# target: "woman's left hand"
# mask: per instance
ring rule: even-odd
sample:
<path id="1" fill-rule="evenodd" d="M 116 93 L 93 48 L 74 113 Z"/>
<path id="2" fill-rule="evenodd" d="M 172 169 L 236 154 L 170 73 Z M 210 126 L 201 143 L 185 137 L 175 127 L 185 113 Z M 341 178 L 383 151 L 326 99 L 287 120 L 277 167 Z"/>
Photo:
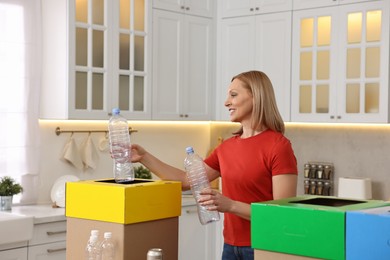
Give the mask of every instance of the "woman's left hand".
<path id="1" fill-rule="evenodd" d="M 219 192 L 215 190 L 211 189 L 205 189 L 199 194 L 201 195 L 199 200 L 197 201 L 201 204 L 200 205 L 204 206 L 209 210 L 223 212 L 229 212 L 233 202 L 232 200 L 223 195 Z"/>

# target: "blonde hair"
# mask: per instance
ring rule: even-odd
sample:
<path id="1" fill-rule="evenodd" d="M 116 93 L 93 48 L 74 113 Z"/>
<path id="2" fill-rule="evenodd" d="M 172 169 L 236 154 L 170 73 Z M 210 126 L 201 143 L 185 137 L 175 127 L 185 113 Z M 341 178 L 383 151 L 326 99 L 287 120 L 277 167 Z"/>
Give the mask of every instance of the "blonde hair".
<path id="1" fill-rule="evenodd" d="M 274 92 L 272 84 L 270 80 L 267 75 L 263 72 L 259 71 L 248 71 L 239 74 L 233 77 L 232 80 L 237 79 L 243 83 L 243 87 L 247 89 L 252 94 L 253 98 L 252 121 L 252 129 L 259 129 L 263 126 L 269 129 L 279 132 L 284 133 L 285 129 L 284 123 L 277 106 Z M 233 134 L 242 134 L 242 126 L 239 131 L 238 131 Z"/>

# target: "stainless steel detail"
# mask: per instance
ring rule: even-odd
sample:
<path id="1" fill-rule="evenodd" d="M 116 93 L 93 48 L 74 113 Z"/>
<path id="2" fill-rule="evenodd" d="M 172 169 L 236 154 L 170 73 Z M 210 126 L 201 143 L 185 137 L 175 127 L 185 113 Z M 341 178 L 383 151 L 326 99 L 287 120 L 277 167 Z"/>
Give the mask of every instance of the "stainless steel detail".
<path id="1" fill-rule="evenodd" d="M 147 260 L 162 260 L 163 258 L 163 254 L 162 249 L 158 248 L 154 248 L 150 249 L 147 253 Z"/>

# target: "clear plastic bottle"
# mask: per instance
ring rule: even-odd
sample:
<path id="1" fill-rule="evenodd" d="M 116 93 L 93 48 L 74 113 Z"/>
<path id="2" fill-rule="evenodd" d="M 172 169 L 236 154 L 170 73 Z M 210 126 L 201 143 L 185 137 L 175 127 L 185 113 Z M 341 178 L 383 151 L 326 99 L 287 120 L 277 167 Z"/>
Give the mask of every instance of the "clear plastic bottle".
<path id="1" fill-rule="evenodd" d="M 105 232 L 104 235 L 104 239 L 100 246 L 101 257 L 100 260 L 114 260 L 115 256 L 115 245 L 112 239 L 112 233 L 110 232 Z"/>
<path id="2" fill-rule="evenodd" d="M 194 197 L 197 202 L 198 200 L 200 196 L 200 192 L 205 189 L 211 189 L 209 181 L 205 171 L 205 166 L 203 160 L 199 155 L 195 154 L 192 147 L 186 147 L 187 156 L 184 161 L 184 165 L 191 188 Z M 206 207 L 202 206 L 198 203 L 197 203 L 198 213 L 199 219 L 201 224 L 204 225 L 215 221 L 219 221 L 220 217 L 218 211 L 209 211 Z"/>
<path id="3" fill-rule="evenodd" d="M 130 155 L 131 151 L 130 147 L 131 143 L 130 140 L 129 127 L 126 119 L 120 115 L 120 111 L 117 107 L 112 110 L 112 115 L 109 121 L 109 133 L 110 149 L 111 155 L 114 160 L 113 168 L 115 181 L 118 183 L 128 183 L 134 180 L 134 171 L 133 166 L 130 160 Z"/>
<path id="4" fill-rule="evenodd" d="M 85 249 L 85 259 L 88 260 L 100 260 L 100 245 L 98 240 L 98 236 L 94 235 L 91 235 L 89 240 Z"/>

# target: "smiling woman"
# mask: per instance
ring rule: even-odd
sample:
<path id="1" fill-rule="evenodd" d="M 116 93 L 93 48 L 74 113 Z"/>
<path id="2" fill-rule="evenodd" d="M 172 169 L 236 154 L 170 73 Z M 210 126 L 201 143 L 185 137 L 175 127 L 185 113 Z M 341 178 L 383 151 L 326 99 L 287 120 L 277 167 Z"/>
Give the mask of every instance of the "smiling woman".
<path id="1" fill-rule="evenodd" d="M 10 176 L 20 182 L 25 174 L 38 174 L 38 162 L 39 126 L 38 122 L 39 102 L 39 92 L 41 70 L 40 69 L 41 60 L 40 45 L 40 29 L 39 25 L 40 13 L 40 0 L 0 0 L 0 119 L 1 123 L 0 134 L 0 177 L 5 175 Z M 16 195 L 13 202 L 19 202 L 21 197 Z"/>

